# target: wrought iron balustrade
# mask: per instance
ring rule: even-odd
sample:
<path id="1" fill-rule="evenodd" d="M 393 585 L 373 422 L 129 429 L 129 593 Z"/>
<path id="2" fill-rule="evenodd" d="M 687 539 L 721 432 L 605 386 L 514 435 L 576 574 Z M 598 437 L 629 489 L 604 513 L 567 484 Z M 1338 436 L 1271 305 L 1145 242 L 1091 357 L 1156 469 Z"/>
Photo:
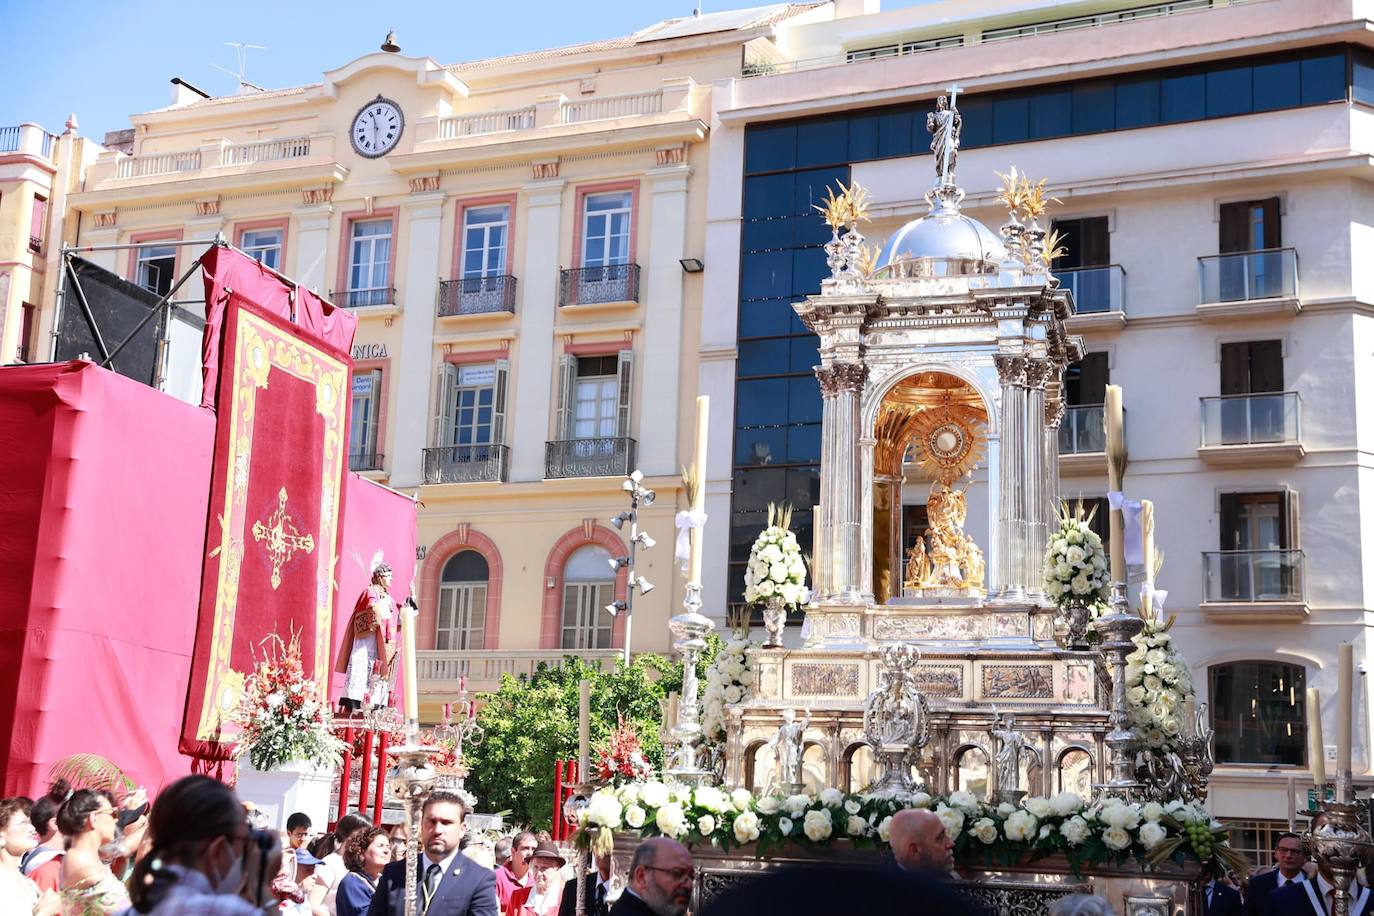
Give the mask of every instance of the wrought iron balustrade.
<path id="1" fill-rule="evenodd" d="M 561 269 L 559 306 L 623 302 L 639 302 L 639 264 L 615 264 L 603 266 Z"/>
<path id="2" fill-rule="evenodd" d="M 384 455 L 378 452 L 361 452 L 359 453 L 350 453 L 348 459 L 350 471 L 374 471 L 383 469 Z"/>
<path id="3" fill-rule="evenodd" d="M 354 289 L 331 292 L 331 301 L 335 304 L 350 308 L 394 304 L 396 299 L 396 288 L 382 288 Z"/>
<path id="4" fill-rule="evenodd" d="M 636 440 L 625 437 L 600 437 L 547 441 L 546 446 L 545 479 L 605 476 L 627 476 L 633 468 L 636 456 Z"/>
<path id="5" fill-rule="evenodd" d="M 505 481 L 509 448 L 503 445 L 478 444 L 425 448 L 423 454 L 423 479 L 425 484 L 432 484 L 495 481 Z"/>
<path id="6" fill-rule="evenodd" d="M 507 274 L 449 280 L 441 280 L 439 284 L 438 315 L 444 317 L 498 313 L 505 312 L 513 314 L 515 309 L 516 278 Z"/>

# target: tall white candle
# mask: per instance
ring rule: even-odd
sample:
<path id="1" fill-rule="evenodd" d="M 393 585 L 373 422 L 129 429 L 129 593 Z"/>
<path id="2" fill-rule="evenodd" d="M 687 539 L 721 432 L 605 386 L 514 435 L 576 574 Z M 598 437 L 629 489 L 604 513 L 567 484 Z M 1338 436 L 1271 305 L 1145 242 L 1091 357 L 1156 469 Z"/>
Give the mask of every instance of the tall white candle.
<path id="1" fill-rule="evenodd" d="M 1324 799 L 1324 788 L 1326 780 L 1320 696 L 1318 688 L 1308 688 L 1306 692 L 1309 767 L 1310 767 L 1319 802 Z"/>
<path id="2" fill-rule="evenodd" d="M 1142 548 L 1145 580 L 1153 589 L 1154 583 L 1155 543 L 1154 530 L 1154 512 L 1152 500 L 1142 499 L 1141 504 L 1140 521 L 1142 529 Z M 1153 617 L 1152 598 L 1147 590 L 1142 599 L 1142 609 L 1147 617 Z"/>
<path id="3" fill-rule="evenodd" d="M 707 451 L 707 431 L 709 416 L 709 396 L 699 396 L 696 400 L 695 445 L 693 468 L 697 485 L 691 508 L 694 512 L 701 513 L 704 509 Z M 688 581 L 700 584 L 702 570 L 704 547 L 704 527 L 691 530 Z"/>
<path id="4" fill-rule="evenodd" d="M 1351 771 L 1352 728 L 1353 666 L 1353 646 L 1349 643 L 1342 643 L 1338 650 L 1337 770 L 1336 776 L 1339 781 L 1344 774 Z"/>
<path id="5" fill-rule="evenodd" d="M 584 782 L 589 781 L 589 757 L 590 749 L 589 745 L 590 727 L 590 680 L 582 679 L 579 684 L 579 745 L 578 749 L 579 773 L 579 779 Z"/>
<path id="6" fill-rule="evenodd" d="M 1104 415 L 1109 481 L 1109 491 L 1118 492 L 1122 491 L 1122 477 L 1120 471 L 1120 459 L 1124 454 L 1122 391 L 1120 386 L 1107 385 L 1105 395 Z M 1124 522 L 1121 510 L 1110 511 L 1110 570 L 1113 581 L 1125 582 L 1126 578 L 1126 568 L 1124 546 Z"/>
<path id="7" fill-rule="evenodd" d="M 407 720 L 418 721 L 418 678 L 415 631 L 418 618 L 418 610 L 407 605 L 402 608 L 401 619 L 402 645 L 404 668 L 404 713 Z"/>

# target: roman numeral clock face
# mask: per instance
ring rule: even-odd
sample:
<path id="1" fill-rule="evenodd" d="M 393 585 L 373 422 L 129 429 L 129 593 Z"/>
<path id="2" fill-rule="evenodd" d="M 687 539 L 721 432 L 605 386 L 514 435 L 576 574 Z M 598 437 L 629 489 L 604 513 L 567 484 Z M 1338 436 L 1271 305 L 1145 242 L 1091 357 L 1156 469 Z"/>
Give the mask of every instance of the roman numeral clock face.
<path id="1" fill-rule="evenodd" d="M 380 157 L 391 151 L 398 142 L 404 127 L 404 116 L 398 104 L 379 96 L 362 108 L 354 118 L 350 134 L 353 147 L 358 154 L 370 158 Z"/>

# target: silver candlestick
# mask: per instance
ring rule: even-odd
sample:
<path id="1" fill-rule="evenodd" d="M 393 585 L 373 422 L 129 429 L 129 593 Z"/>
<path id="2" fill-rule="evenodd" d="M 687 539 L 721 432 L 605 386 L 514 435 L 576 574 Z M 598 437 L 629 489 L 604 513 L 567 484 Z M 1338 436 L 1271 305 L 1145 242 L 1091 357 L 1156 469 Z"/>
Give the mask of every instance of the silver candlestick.
<path id="1" fill-rule="evenodd" d="M 1319 805 L 1326 818 L 1325 823 L 1308 833 L 1304 839 L 1309 851 L 1316 859 L 1319 869 L 1330 876 L 1335 889 L 1333 916 L 1350 916 L 1351 893 L 1350 888 L 1357 871 L 1374 863 L 1374 841 L 1361 824 L 1362 807 L 1358 802 L 1332 801 Z"/>
<path id="2" fill-rule="evenodd" d="M 1107 658 L 1112 678 L 1112 699 L 1110 712 L 1112 729 L 1104 739 L 1110 751 L 1110 774 L 1107 782 L 1098 787 L 1102 794 L 1132 800 L 1142 787 L 1135 777 L 1135 754 L 1137 739 L 1132 729 L 1127 705 L 1126 656 L 1136 649 L 1133 639 L 1144 628 L 1145 620 L 1129 611 L 1125 582 L 1115 581 L 1111 587 L 1110 612 L 1092 623 L 1102 636 L 1101 650 Z"/>
<path id="3" fill-rule="evenodd" d="M 665 775 L 671 780 L 686 785 L 700 785 L 713 783 L 713 773 L 701 766 L 699 745 L 703 735 L 699 717 L 698 679 L 696 673 L 696 659 L 706 646 L 705 636 L 714 629 L 713 621 L 701 614 L 701 584 L 688 581 L 683 605 L 685 612 L 670 619 L 669 628 L 674 638 L 673 647 L 683 666 L 682 690 L 676 720 L 670 728 L 675 747 Z"/>
<path id="4" fill-rule="evenodd" d="M 406 721 L 406 743 L 387 749 L 396 762 L 388 777 L 387 785 L 390 796 L 404 802 L 407 820 L 405 916 L 420 916 L 421 910 L 418 903 L 417 873 L 420 844 L 420 827 L 423 808 L 439 777 L 431 765 L 431 755 L 439 752 L 441 748 L 420 744 L 418 724 L 414 719 Z"/>

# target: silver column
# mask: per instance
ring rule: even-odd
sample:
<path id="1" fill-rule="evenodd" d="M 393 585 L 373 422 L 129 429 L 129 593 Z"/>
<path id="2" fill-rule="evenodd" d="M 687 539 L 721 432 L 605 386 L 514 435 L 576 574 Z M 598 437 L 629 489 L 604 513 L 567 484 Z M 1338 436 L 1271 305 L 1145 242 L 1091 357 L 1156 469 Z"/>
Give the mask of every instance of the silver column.
<path id="1" fill-rule="evenodd" d="M 874 459 L 876 440 L 871 437 L 864 437 L 858 441 L 861 480 L 860 495 L 860 524 L 859 547 L 860 567 L 858 572 L 860 591 L 868 601 L 873 600 L 873 593 L 875 528 L 874 501 L 875 484 Z"/>
<path id="2" fill-rule="evenodd" d="M 999 523 L 996 537 L 998 542 L 993 596 L 996 600 L 1008 602 L 1023 602 L 1028 599 L 1024 569 L 1028 551 L 1026 517 L 1026 399 L 1025 376 L 1027 358 L 1020 355 L 998 355 L 994 358 L 1001 386 L 1001 422 L 999 477 Z"/>
<path id="3" fill-rule="evenodd" d="M 1058 512 L 1062 499 L 1060 488 L 1060 466 L 1059 431 L 1066 412 L 1066 405 L 1063 399 L 1061 383 L 1053 382 L 1047 389 L 1045 413 L 1044 446 L 1044 469 L 1048 487 L 1048 506 L 1046 510 L 1047 533 L 1051 533 L 1058 529 Z M 1057 368 L 1055 374 L 1062 377 L 1062 368 Z"/>
<path id="4" fill-rule="evenodd" d="M 836 598 L 846 603 L 865 603 L 865 591 L 860 582 L 861 528 L 860 501 L 861 485 L 859 463 L 859 401 L 867 375 L 867 365 L 852 363 L 840 363 L 831 367 L 832 383 L 834 387 L 833 462 L 834 476 L 829 479 L 828 492 L 833 496 L 834 504 L 830 509 L 833 548 L 831 568 L 835 578 L 830 584 Z"/>
<path id="5" fill-rule="evenodd" d="M 832 500 L 825 488 L 825 483 L 834 479 L 835 463 L 836 388 L 834 371 L 830 368 L 816 367 L 815 371 L 822 397 L 822 417 L 820 473 L 822 499 L 813 518 L 813 587 L 816 599 L 827 599 L 833 594 L 835 577 L 832 573 L 834 560 L 833 543 Z"/>
<path id="6" fill-rule="evenodd" d="M 1051 505 L 1049 495 L 1051 486 L 1045 458 L 1045 420 L 1046 386 L 1053 364 L 1047 359 L 1028 360 L 1025 377 L 1026 381 L 1024 427 L 1026 462 L 1024 472 L 1027 483 L 1026 500 L 1027 551 L 1024 559 L 1023 580 L 1031 600 L 1042 605 L 1051 604 L 1043 590 L 1041 566 L 1048 542 L 1046 506 Z"/>

